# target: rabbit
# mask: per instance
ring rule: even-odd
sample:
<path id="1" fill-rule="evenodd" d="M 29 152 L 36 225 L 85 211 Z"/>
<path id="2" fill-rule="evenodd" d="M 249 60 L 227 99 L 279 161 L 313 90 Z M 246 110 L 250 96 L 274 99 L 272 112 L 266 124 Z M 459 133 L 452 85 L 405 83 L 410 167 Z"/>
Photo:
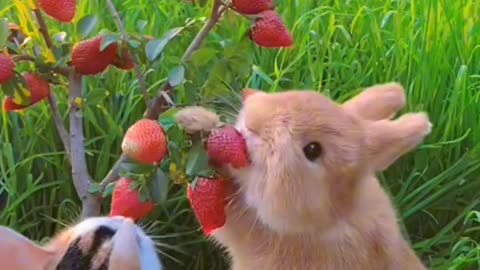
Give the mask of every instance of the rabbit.
<path id="1" fill-rule="evenodd" d="M 391 119 L 407 103 L 404 91 L 400 84 L 393 82 L 374 85 L 342 104 L 335 102 L 318 92 L 307 90 L 291 90 L 274 93 L 267 93 L 254 89 L 243 89 L 242 107 L 237 116 L 235 126 L 245 139 L 251 164 L 241 169 L 227 168 L 232 185 L 226 208 L 226 224 L 213 232 L 213 239 L 227 250 L 234 270 L 409 270 L 427 269 L 401 234 L 393 204 L 376 177 L 376 173 L 386 169 L 404 154 L 415 148 L 431 131 L 432 125 L 426 112 L 408 113 L 395 120 Z M 178 123 L 199 129 L 202 118 L 211 126 L 211 112 L 205 112 L 203 118 L 197 107 L 195 117 L 189 117 L 179 112 Z"/>
<path id="2" fill-rule="evenodd" d="M 44 246 L 39 246 L 22 235 L 6 227 L 0 226 L 0 268 L 4 270 L 123 270 L 162 270 L 163 266 L 157 255 L 153 242 L 131 219 L 120 217 L 92 217 L 67 228 L 56 235 Z"/>

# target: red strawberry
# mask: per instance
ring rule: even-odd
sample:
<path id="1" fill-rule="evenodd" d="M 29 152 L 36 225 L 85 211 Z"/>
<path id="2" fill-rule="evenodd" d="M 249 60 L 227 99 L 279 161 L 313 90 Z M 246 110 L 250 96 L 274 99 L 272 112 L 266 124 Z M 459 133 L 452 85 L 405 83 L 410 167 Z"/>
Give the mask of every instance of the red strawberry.
<path id="1" fill-rule="evenodd" d="M 31 103 L 28 105 L 24 105 L 15 103 L 12 97 L 5 97 L 3 104 L 3 109 L 6 111 L 15 111 L 24 109 L 29 107 L 43 100 L 49 96 L 50 92 L 50 87 L 49 83 L 41 78 L 37 75 L 32 73 L 24 73 L 23 77 L 26 83 L 26 86 L 30 92 L 31 96 Z"/>
<path id="2" fill-rule="evenodd" d="M 147 119 L 141 119 L 134 124 L 127 130 L 122 143 L 122 149 L 124 154 L 137 161 L 143 163 L 155 163 L 161 161 L 167 154 L 167 140 L 163 129 L 158 121 Z"/>
<path id="3" fill-rule="evenodd" d="M 250 29 L 249 34 L 250 38 L 258 45 L 264 47 L 274 48 L 285 47 L 290 47 L 293 43 L 293 38 L 291 34 L 283 22 L 281 18 L 278 13 L 272 10 L 268 10 L 261 13 L 261 17 L 257 19 L 254 26 Z"/>
<path id="4" fill-rule="evenodd" d="M 226 204 L 226 194 L 227 182 L 221 179 L 199 178 L 195 186 L 189 184 L 187 188 L 187 197 L 193 210 L 195 215 L 199 222 L 205 234 L 209 235 L 216 229 L 221 227 L 225 224 L 226 220 L 225 208 Z"/>
<path id="5" fill-rule="evenodd" d="M 110 44 L 102 51 L 100 51 L 101 44 L 104 36 L 98 36 L 91 39 L 85 40 L 78 43 L 73 47 L 72 52 L 72 63 L 74 67 L 76 72 L 83 75 L 90 75 L 97 74 L 104 71 L 110 64 L 113 64 L 116 58 L 117 46 L 118 46 L 116 42 Z"/>
<path id="6" fill-rule="evenodd" d="M 207 152 L 211 163 L 215 166 L 221 167 L 230 163 L 235 168 L 241 168 L 249 165 L 249 160 L 245 141 L 242 135 L 232 126 L 226 126 L 218 129 L 213 129 L 210 134 L 207 141 Z"/>
<path id="7" fill-rule="evenodd" d="M 155 204 L 149 201 L 141 202 L 138 190 L 134 189 L 131 189 L 131 185 L 132 181 L 125 178 L 121 178 L 116 184 L 115 188 L 112 195 L 111 207 L 110 216 L 121 216 L 131 218 L 136 221 L 140 220 L 149 214 L 155 208 Z"/>
<path id="8" fill-rule="evenodd" d="M 0 84 L 5 82 L 13 78 L 14 76 L 14 70 L 15 64 L 12 59 L 8 56 L 4 54 L 0 54 Z"/>
<path id="9" fill-rule="evenodd" d="M 241 13 L 246 14 L 257 14 L 267 10 L 271 10 L 275 6 L 273 0 L 233 0 L 232 3 L 234 9 Z"/>
<path id="10" fill-rule="evenodd" d="M 45 13 L 54 18 L 62 22 L 68 22 L 72 21 L 76 11 L 76 0 L 39 0 L 38 2 L 39 6 L 43 9 Z"/>
<path id="11" fill-rule="evenodd" d="M 118 68 L 126 70 L 129 70 L 134 68 L 134 64 L 133 64 L 130 52 L 125 48 L 123 50 L 123 56 L 121 57 L 117 55 L 117 56 L 113 64 L 114 65 Z"/>

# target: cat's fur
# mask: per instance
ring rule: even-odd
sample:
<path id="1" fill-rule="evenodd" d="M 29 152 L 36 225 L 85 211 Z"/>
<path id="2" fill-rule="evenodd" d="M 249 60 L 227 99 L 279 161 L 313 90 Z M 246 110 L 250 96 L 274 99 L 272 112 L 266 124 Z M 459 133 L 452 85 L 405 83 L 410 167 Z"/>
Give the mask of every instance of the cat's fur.
<path id="1" fill-rule="evenodd" d="M 405 105 L 405 95 L 402 87 L 395 83 L 372 86 L 343 104 L 339 104 L 314 91 L 289 91 L 270 94 L 250 89 L 244 91 L 244 102 L 235 125 L 245 138 L 252 165 L 242 169 L 230 169 L 233 185 L 230 201 L 226 208 L 227 220 L 226 225 L 214 232 L 214 238 L 226 248 L 231 257 L 234 270 L 256 270 L 260 269 L 291 270 L 421 270 L 426 269 L 409 245 L 402 237 L 393 205 L 374 174 L 385 169 L 401 156 L 416 147 L 431 130 L 431 124 L 426 113 L 408 113 L 392 121 L 392 116 Z M 321 156 L 312 162 L 306 158 L 302 148 L 311 142 L 318 142 L 323 150 Z"/>
<path id="2" fill-rule="evenodd" d="M 5 270 L 162 270 L 162 265 L 156 253 L 152 240 L 145 234 L 141 228 L 134 224 L 132 220 L 121 217 L 96 217 L 87 219 L 60 232 L 45 246 L 40 246 L 31 241 L 20 234 L 8 228 L 0 226 L 0 269 Z"/>

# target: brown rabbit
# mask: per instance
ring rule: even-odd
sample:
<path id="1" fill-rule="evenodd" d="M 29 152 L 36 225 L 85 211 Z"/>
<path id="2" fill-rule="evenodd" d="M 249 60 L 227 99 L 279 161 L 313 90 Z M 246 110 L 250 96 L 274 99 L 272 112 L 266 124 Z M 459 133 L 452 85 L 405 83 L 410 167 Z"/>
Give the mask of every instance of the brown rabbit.
<path id="1" fill-rule="evenodd" d="M 402 236 L 398 226 L 396 214 L 391 202 L 376 178 L 376 172 L 384 170 L 403 154 L 416 147 L 432 129 L 426 113 L 409 113 L 395 120 L 389 119 L 406 104 L 403 88 L 395 83 L 372 86 L 344 104 L 337 104 L 319 93 L 312 91 L 292 91 L 270 94 L 250 89 L 244 91 L 243 106 L 238 116 L 236 127 L 244 135 L 251 160 L 251 166 L 240 170 L 230 169 L 233 180 L 233 192 L 227 208 L 227 223 L 213 234 L 215 239 L 228 249 L 235 270 L 415 270 L 426 269 Z M 185 115 L 179 114 L 180 125 L 189 123 Z M 206 113 L 206 121 L 213 118 Z M 195 119 L 200 122 L 198 114 Z"/>
<path id="2" fill-rule="evenodd" d="M 0 227 L 0 269 L 5 270 L 133 270 L 161 270 L 162 266 L 151 240 L 132 220 L 119 217 L 99 217 L 87 219 L 59 233 L 46 245 L 42 247 L 37 245 L 20 234 L 5 227 Z"/>

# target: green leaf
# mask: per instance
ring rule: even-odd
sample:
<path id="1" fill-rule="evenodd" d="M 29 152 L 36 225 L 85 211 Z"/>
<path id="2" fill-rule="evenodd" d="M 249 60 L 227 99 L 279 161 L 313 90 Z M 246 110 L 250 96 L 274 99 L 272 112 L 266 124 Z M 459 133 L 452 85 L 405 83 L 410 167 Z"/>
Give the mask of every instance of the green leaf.
<path id="1" fill-rule="evenodd" d="M 0 47 L 2 47 L 5 45 L 10 33 L 8 26 L 8 22 L 7 18 L 0 18 Z"/>
<path id="2" fill-rule="evenodd" d="M 88 192 L 92 194 L 97 194 L 101 192 L 101 188 L 99 184 L 97 183 L 91 183 L 88 189 Z"/>
<path id="3" fill-rule="evenodd" d="M 203 145 L 203 142 L 200 140 L 196 140 L 198 141 L 194 141 L 192 147 L 188 153 L 188 157 L 186 167 L 186 174 L 189 176 L 197 176 L 198 173 L 205 170 L 209 168 L 208 161 L 208 157 Z"/>
<path id="4" fill-rule="evenodd" d="M 14 92 L 15 92 L 16 88 L 14 80 L 10 80 L 0 85 L 0 87 L 6 96 L 13 96 Z"/>
<path id="5" fill-rule="evenodd" d="M 100 51 L 104 51 L 109 45 L 115 42 L 119 41 L 119 37 L 116 35 L 105 35 L 103 39 L 100 47 Z"/>
<path id="6" fill-rule="evenodd" d="M 58 32 L 53 35 L 53 39 L 59 43 L 61 43 L 65 42 L 65 41 L 67 34 L 66 32 Z"/>
<path id="7" fill-rule="evenodd" d="M 201 48 L 192 53 L 192 54 L 189 60 L 194 66 L 199 67 L 205 66 L 207 64 L 211 61 L 214 56 L 218 54 L 218 51 L 214 49 L 210 48 Z"/>
<path id="8" fill-rule="evenodd" d="M 128 40 L 128 42 L 126 43 L 128 43 L 130 47 L 135 49 L 141 46 L 141 42 L 140 42 L 136 40 Z"/>
<path id="9" fill-rule="evenodd" d="M 120 172 L 127 173 L 127 172 L 134 175 L 137 174 L 139 175 L 151 173 L 154 170 L 155 166 L 154 164 L 145 164 L 137 162 L 131 159 L 127 159 L 127 160 L 122 162 L 120 166 Z"/>
<path id="10" fill-rule="evenodd" d="M 77 26 L 77 30 L 80 38 L 83 39 L 87 37 L 92 31 L 95 27 L 98 21 L 98 17 L 95 15 L 86 15 L 80 19 Z"/>
<path id="11" fill-rule="evenodd" d="M 168 175 L 163 172 L 160 168 L 158 168 L 155 174 L 153 174 L 150 180 L 149 185 L 150 196 L 155 203 L 160 204 L 164 202 L 167 198 L 168 194 L 168 188 L 170 179 L 169 179 Z"/>
<path id="12" fill-rule="evenodd" d="M 104 198 L 108 197 L 112 195 L 116 185 L 116 181 L 115 183 L 111 183 L 106 186 L 102 196 L 104 197 L 102 198 Z"/>
<path id="13" fill-rule="evenodd" d="M 185 69 L 183 65 L 179 65 L 170 71 L 168 78 L 168 79 L 170 86 L 175 87 L 179 85 L 184 81 L 185 75 Z"/>
<path id="14" fill-rule="evenodd" d="M 161 125 L 166 132 L 168 132 L 169 129 L 176 125 L 175 116 L 178 111 L 178 109 L 174 107 L 171 107 L 160 115 L 159 117 L 159 121 Z"/>
<path id="15" fill-rule="evenodd" d="M 146 46 L 146 55 L 148 60 L 152 62 L 156 60 L 170 40 L 180 33 L 183 28 L 184 27 L 178 27 L 168 31 L 161 39 L 155 39 L 148 42 Z"/>
<path id="16" fill-rule="evenodd" d="M 142 32 L 147 24 L 148 22 L 145 20 L 139 20 L 138 22 L 137 20 L 136 27 L 138 32 Z"/>
<path id="17" fill-rule="evenodd" d="M 144 186 L 140 186 L 140 188 L 138 190 L 139 194 L 139 198 L 141 202 L 153 201 L 152 200 L 152 199 L 148 188 L 147 187 L 143 185 Z"/>

